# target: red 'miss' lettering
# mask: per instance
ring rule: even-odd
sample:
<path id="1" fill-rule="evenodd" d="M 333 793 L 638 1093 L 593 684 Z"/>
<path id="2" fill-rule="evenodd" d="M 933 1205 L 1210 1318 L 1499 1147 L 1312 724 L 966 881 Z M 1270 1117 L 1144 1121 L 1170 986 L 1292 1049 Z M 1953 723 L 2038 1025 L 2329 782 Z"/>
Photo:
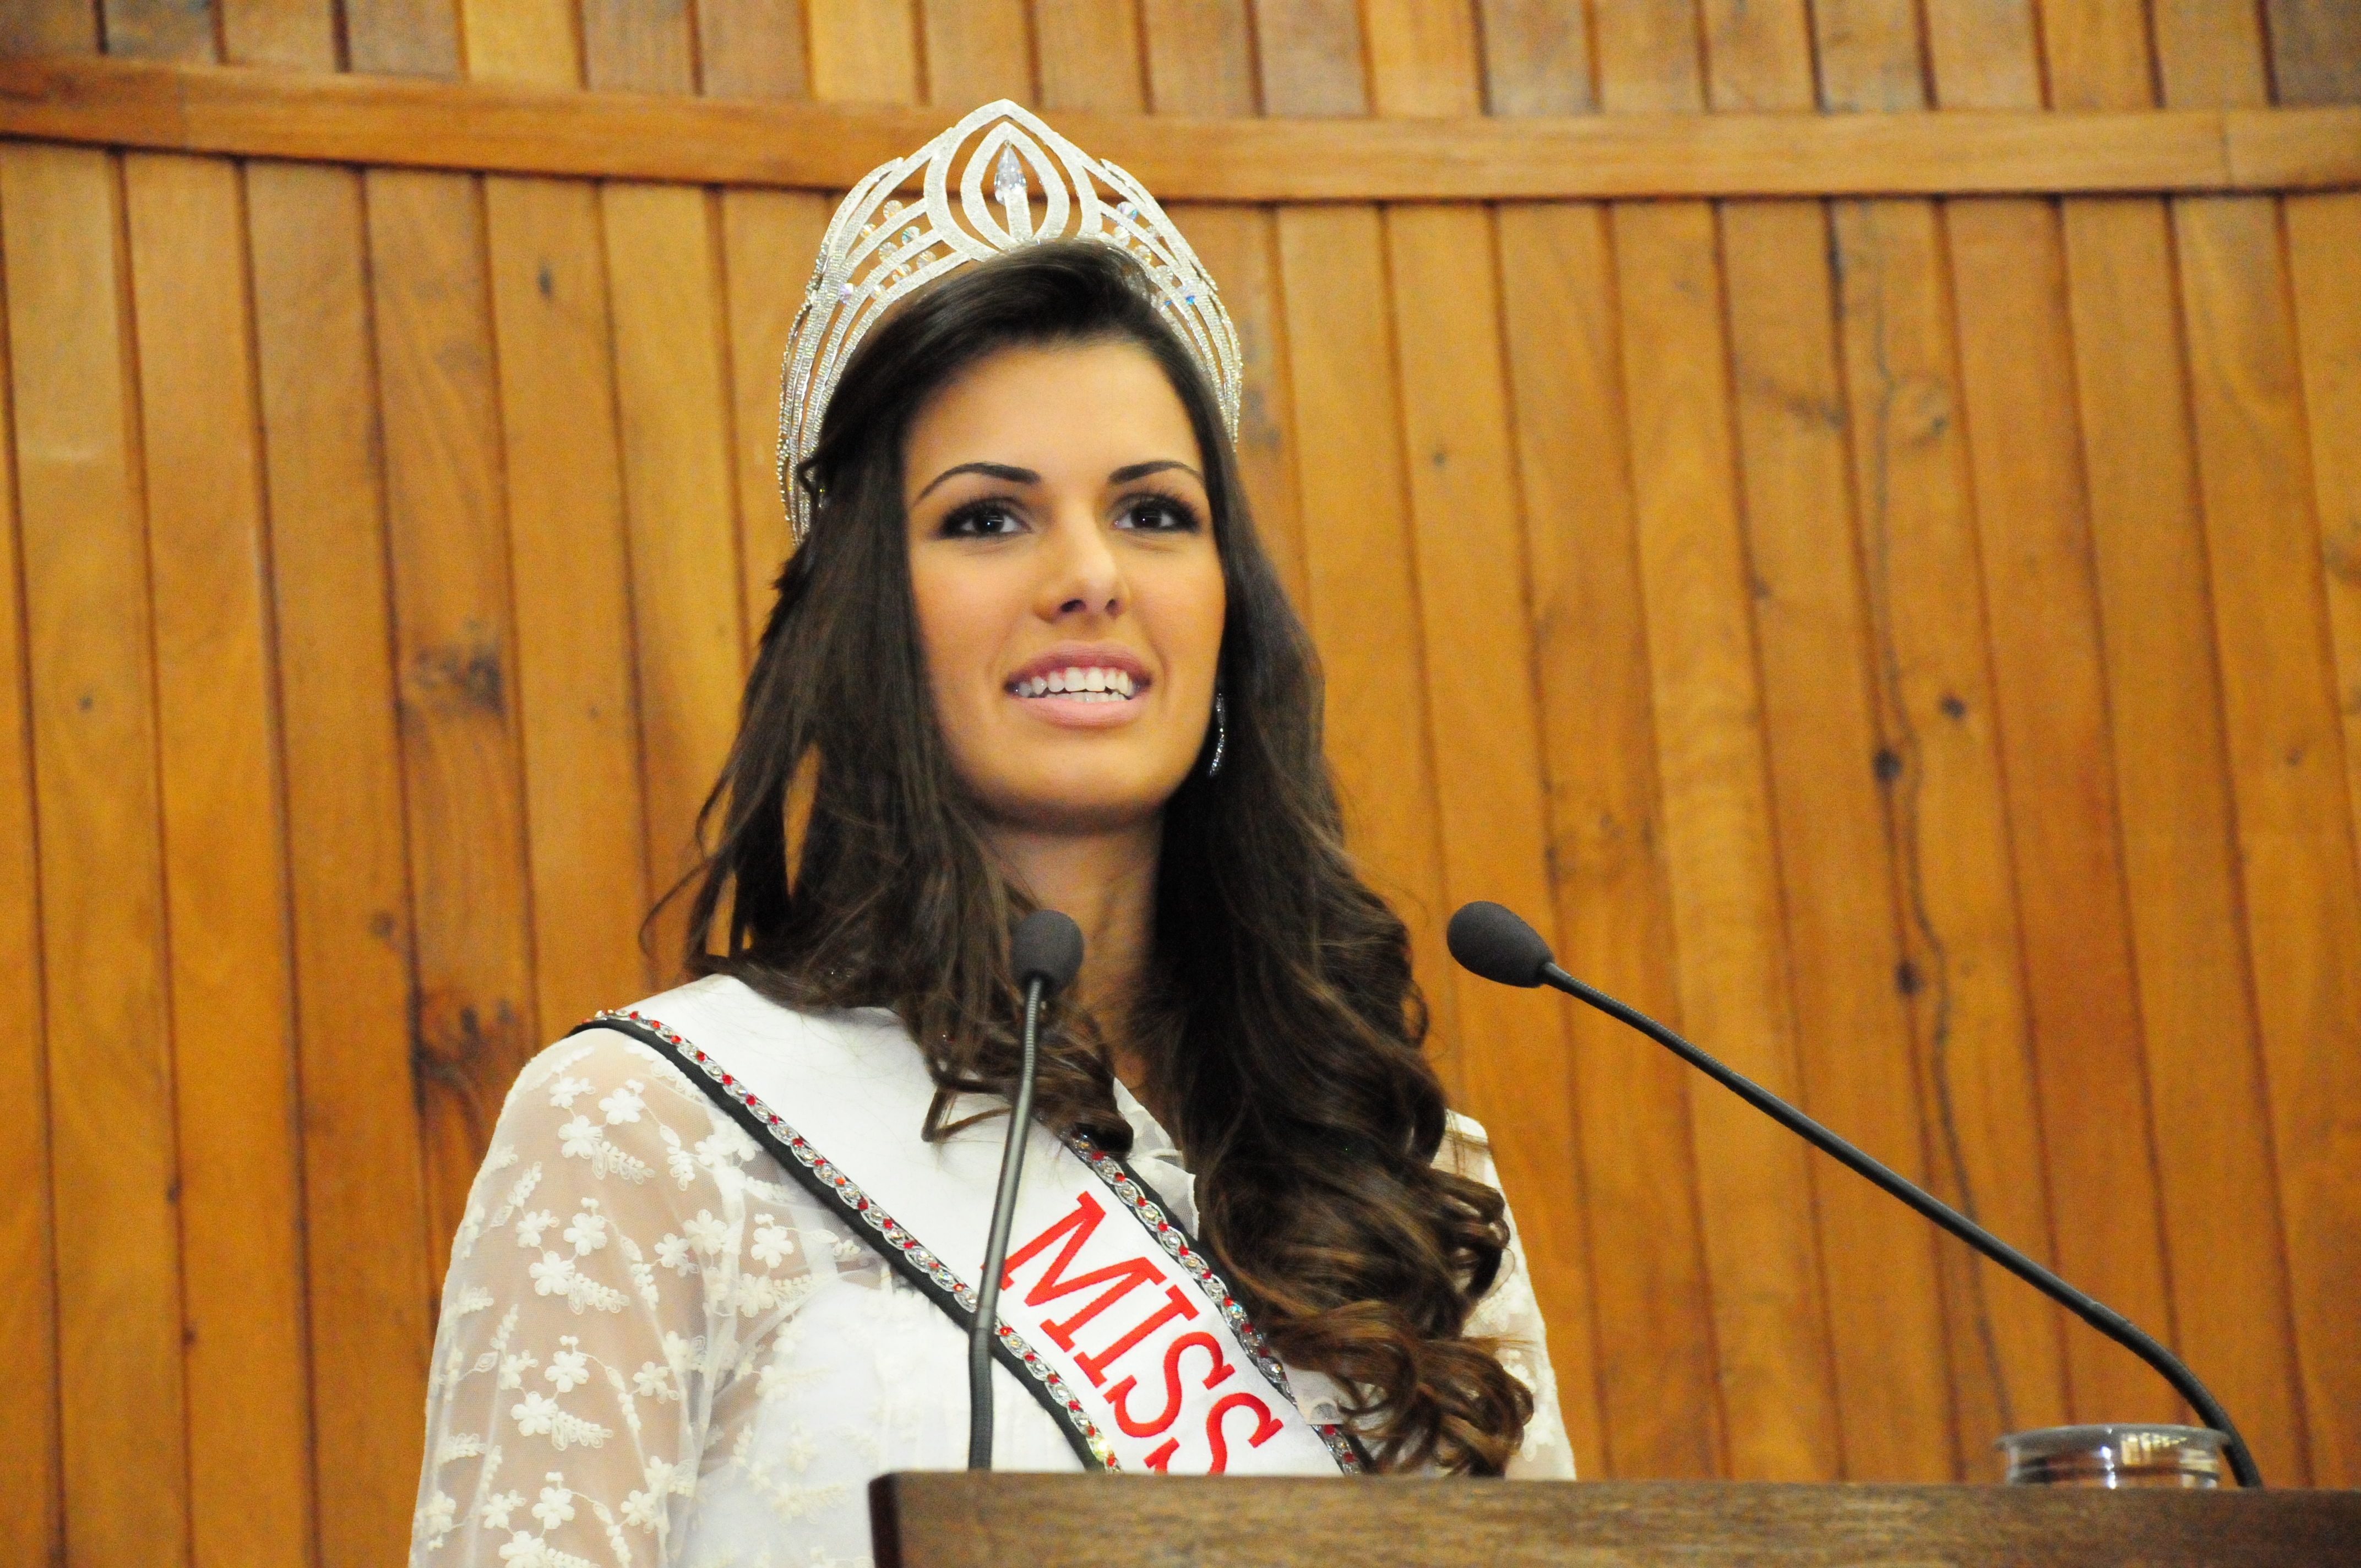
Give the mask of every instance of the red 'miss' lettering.
<path id="1" fill-rule="evenodd" d="M 1137 1256 L 1069 1277 L 1068 1272 L 1105 1216 L 1105 1211 L 1090 1192 L 1080 1194 L 1075 1209 L 1011 1255 L 1003 1275 L 1003 1288 L 1013 1286 L 1018 1269 L 1058 1242 L 1062 1245 L 1022 1299 L 1036 1308 L 1067 1296 L 1096 1288 L 1099 1292 L 1063 1321 L 1045 1321 L 1042 1329 L 1061 1350 L 1074 1351 L 1074 1333 L 1139 1286 L 1167 1285 L 1164 1301 L 1144 1321 L 1097 1354 L 1078 1355 L 1078 1364 L 1093 1386 L 1104 1381 L 1105 1368 L 1170 1321 L 1197 1317 L 1197 1309 L 1180 1287 L 1169 1284 L 1162 1270 L 1148 1256 Z"/>

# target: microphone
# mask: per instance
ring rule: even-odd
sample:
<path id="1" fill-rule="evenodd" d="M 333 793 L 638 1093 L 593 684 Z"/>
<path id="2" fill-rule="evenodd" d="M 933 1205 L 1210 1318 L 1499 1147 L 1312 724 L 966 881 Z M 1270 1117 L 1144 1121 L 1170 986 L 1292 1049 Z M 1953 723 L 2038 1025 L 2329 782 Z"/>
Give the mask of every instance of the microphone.
<path id="1" fill-rule="evenodd" d="M 991 1348 L 1022 1165 L 1023 1144 L 1032 1121 L 1040 1014 L 1045 1000 L 1072 982 L 1083 960 L 1083 939 L 1077 924 L 1062 913 L 1048 909 L 1035 911 L 1017 925 L 1011 940 L 1011 968 L 1025 991 L 1020 1075 L 1008 1127 L 969 1336 L 969 1379 L 971 1400 L 968 1468 L 990 1471 L 994 1418 Z"/>
<path id="2" fill-rule="evenodd" d="M 2245 1442 L 2218 1400 L 2171 1351 L 2126 1319 L 1782 1100 L 1715 1059 L 1667 1027 L 1567 973 L 1556 964 L 1547 942 L 1521 916 L 1496 903 L 1474 902 L 1460 907 L 1446 927 L 1449 951 L 1460 965 L 1481 978 L 1526 989 L 1548 983 L 1645 1035 L 1783 1125 L 2070 1310 L 2104 1335 L 2135 1354 L 2167 1381 L 2208 1426 L 2224 1436 L 2224 1454 L 2241 1487 L 2260 1487 L 2264 1483 Z"/>

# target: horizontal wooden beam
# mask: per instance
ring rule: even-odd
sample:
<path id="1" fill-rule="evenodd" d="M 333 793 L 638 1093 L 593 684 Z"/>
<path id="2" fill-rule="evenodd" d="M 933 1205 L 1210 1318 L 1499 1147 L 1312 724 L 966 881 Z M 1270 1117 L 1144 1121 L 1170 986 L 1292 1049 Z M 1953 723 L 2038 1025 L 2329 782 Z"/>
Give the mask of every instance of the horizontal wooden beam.
<path id="1" fill-rule="evenodd" d="M 2215 112 L 1623 115 L 1555 118 L 1306 119 L 1057 115 L 1060 128 L 1169 201 L 1379 201 L 2247 191 L 2361 187 L 2361 107 Z M 0 136 L 186 151 L 350 163 L 827 190 L 846 188 L 876 165 L 917 147 L 947 123 L 948 110 L 747 102 L 85 59 L 0 60 Z"/>

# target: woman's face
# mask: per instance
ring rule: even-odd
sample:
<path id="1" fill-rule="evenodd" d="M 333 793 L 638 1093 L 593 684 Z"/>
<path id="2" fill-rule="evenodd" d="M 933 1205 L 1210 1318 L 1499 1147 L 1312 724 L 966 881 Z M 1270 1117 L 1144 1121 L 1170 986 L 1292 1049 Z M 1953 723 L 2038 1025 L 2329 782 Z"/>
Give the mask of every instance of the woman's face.
<path id="1" fill-rule="evenodd" d="M 1225 612 L 1225 592 L 1198 444 L 1184 407 L 1156 361 L 1136 344 L 1107 344 L 1004 349 L 969 368 L 921 407 L 907 435 L 904 477 L 912 585 L 932 696 L 956 768 L 993 817 L 1016 827 L 1064 831 L 1123 828 L 1153 818 L 1189 774 L 1207 730 Z"/>

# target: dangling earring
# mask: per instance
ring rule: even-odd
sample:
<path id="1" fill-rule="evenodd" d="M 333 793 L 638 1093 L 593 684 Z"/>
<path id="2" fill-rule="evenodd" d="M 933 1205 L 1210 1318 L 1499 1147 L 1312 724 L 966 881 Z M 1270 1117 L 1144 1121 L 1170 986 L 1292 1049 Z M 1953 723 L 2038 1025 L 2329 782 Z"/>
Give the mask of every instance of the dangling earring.
<path id="1" fill-rule="evenodd" d="M 1215 742 L 1207 770 L 1208 779 L 1217 776 L 1221 770 L 1226 744 L 1225 704 L 1224 695 L 1217 687 L 1213 701 L 1213 716 L 1215 733 Z"/>

